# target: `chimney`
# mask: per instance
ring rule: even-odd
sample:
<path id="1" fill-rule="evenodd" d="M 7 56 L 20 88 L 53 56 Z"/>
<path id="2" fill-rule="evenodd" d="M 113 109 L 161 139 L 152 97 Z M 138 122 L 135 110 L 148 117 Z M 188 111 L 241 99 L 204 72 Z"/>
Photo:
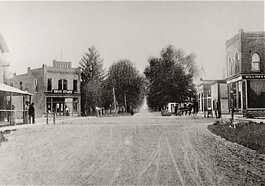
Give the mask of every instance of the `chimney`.
<path id="1" fill-rule="evenodd" d="M 31 70 L 31 68 L 29 66 L 27 69 L 27 73 L 30 74 Z"/>

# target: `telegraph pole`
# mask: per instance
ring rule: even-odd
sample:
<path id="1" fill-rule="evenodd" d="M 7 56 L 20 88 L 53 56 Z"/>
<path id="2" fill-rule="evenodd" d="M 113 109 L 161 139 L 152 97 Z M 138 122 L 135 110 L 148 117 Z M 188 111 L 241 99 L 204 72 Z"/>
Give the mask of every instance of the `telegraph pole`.
<path id="1" fill-rule="evenodd" d="M 115 90 L 113 86 L 113 95 L 114 103 L 115 115 L 117 113 L 116 110 L 116 103 Z"/>
<path id="2" fill-rule="evenodd" d="M 126 93 L 124 93 L 124 98 L 125 110 L 126 114 L 127 112 L 127 104 L 126 97 Z"/>

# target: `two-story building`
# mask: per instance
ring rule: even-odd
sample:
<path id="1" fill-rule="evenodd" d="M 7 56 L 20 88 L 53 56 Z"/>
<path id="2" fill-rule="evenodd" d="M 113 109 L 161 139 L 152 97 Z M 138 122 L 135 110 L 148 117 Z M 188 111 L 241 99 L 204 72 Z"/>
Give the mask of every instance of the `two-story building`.
<path id="1" fill-rule="evenodd" d="M 40 68 L 34 69 L 28 68 L 27 72 L 26 74 L 18 75 L 14 74 L 13 78 L 7 80 L 8 85 L 27 91 L 33 95 L 31 102 L 34 102 L 36 115 L 38 117 L 48 112 L 55 112 L 59 115 L 66 115 L 66 110 L 68 110 L 70 114 L 75 115 L 80 115 L 80 68 L 72 68 L 72 62 L 64 62 L 53 60 L 53 66 L 44 65 Z"/>
<path id="2" fill-rule="evenodd" d="M 228 97 L 229 109 L 233 108 L 240 113 L 246 116 L 254 116 L 265 115 L 265 32 L 245 32 L 242 28 L 237 34 L 227 41 L 226 42 L 226 61 L 227 75 L 228 93 Z"/>

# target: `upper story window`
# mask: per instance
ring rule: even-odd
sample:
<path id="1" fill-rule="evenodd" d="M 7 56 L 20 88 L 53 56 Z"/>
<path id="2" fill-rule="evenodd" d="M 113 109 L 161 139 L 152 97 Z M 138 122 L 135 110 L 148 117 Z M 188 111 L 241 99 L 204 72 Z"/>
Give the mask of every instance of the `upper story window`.
<path id="1" fill-rule="evenodd" d="M 38 90 L 38 80 L 36 79 L 34 79 L 34 91 L 37 92 Z"/>
<path id="2" fill-rule="evenodd" d="M 235 73 L 239 73 L 239 54 L 237 50 L 234 55 L 235 65 Z"/>
<path id="3" fill-rule="evenodd" d="M 20 80 L 20 90 L 24 89 L 23 88 L 22 82 Z"/>
<path id="4" fill-rule="evenodd" d="M 64 79 L 63 82 L 63 90 L 67 90 L 67 80 Z"/>
<path id="5" fill-rule="evenodd" d="M 47 91 L 52 91 L 52 78 L 49 78 L 47 84 Z"/>
<path id="6" fill-rule="evenodd" d="M 251 70 L 254 71 L 260 71 L 260 57 L 258 53 L 253 53 L 251 61 Z"/>
<path id="7" fill-rule="evenodd" d="M 58 89 L 61 90 L 62 90 L 62 79 L 58 80 Z"/>
<path id="8" fill-rule="evenodd" d="M 233 69 L 232 60 L 231 56 L 229 56 L 228 61 L 228 75 L 232 75 Z"/>
<path id="9" fill-rule="evenodd" d="M 62 79 L 58 80 L 58 89 L 61 90 L 67 90 L 67 86 L 68 84 L 66 79 Z"/>
<path id="10" fill-rule="evenodd" d="M 73 81 L 73 91 L 76 92 L 77 92 L 77 80 L 75 78 Z"/>

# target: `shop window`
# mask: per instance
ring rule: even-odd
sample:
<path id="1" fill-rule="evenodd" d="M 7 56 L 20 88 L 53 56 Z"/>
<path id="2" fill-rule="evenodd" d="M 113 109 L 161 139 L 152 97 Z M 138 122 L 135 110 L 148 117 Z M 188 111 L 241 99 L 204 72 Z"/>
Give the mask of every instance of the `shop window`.
<path id="1" fill-rule="evenodd" d="M 46 109 L 48 112 L 52 112 L 52 106 L 51 101 L 51 97 L 47 97 L 46 100 Z"/>
<path id="2" fill-rule="evenodd" d="M 64 79 L 63 82 L 63 90 L 67 90 L 68 89 L 67 86 L 67 80 Z"/>
<path id="3" fill-rule="evenodd" d="M 251 80 L 247 81 L 247 94 L 248 108 L 265 108 L 265 80 Z"/>
<path id="4" fill-rule="evenodd" d="M 52 78 L 49 78 L 47 84 L 47 91 L 52 91 Z"/>
<path id="5" fill-rule="evenodd" d="M 76 92 L 77 92 L 77 80 L 75 78 L 73 81 L 73 91 Z"/>
<path id="6" fill-rule="evenodd" d="M 254 71 L 260 71 L 260 57 L 258 53 L 254 53 L 252 56 L 251 65 L 251 70 Z"/>
<path id="7" fill-rule="evenodd" d="M 58 80 L 58 89 L 61 90 L 62 90 L 62 79 Z"/>
<path id="8" fill-rule="evenodd" d="M 73 100 L 73 112 L 78 112 L 78 100 L 79 99 L 75 98 Z"/>

